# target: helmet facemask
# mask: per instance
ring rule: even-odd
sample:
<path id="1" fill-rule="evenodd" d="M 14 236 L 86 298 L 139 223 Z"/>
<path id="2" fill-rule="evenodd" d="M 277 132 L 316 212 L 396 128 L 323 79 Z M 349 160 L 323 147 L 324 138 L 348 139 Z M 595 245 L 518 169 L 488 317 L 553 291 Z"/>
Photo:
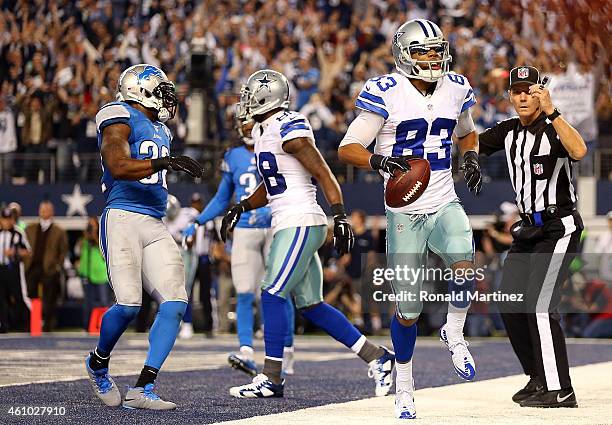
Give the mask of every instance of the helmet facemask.
<path id="1" fill-rule="evenodd" d="M 240 102 L 236 104 L 236 113 L 234 119 L 234 124 L 235 128 L 239 135 L 242 142 L 249 146 L 254 146 L 254 140 L 249 135 L 245 134 L 243 127 L 248 124 L 252 122 L 252 118 L 247 115 L 246 109 L 243 108 Z"/>
<path id="2" fill-rule="evenodd" d="M 440 41 L 430 41 L 420 44 L 412 44 L 408 46 L 397 45 L 400 49 L 399 62 L 397 69 L 409 78 L 415 78 L 430 82 L 435 82 L 449 72 L 452 57 L 449 52 L 449 43 L 441 39 Z M 416 53 L 420 55 L 424 55 L 433 49 L 442 59 L 434 60 L 418 60 L 413 58 L 412 54 Z M 410 72 L 405 71 L 410 68 Z"/>
<path id="3" fill-rule="evenodd" d="M 174 85 L 170 82 L 162 82 L 152 91 L 152 96 L 154 96 L 160 100 L 161 106 L 157 112 L 158 118 L 161 122 L 165 122 L 171 119 L 175 116 L 178 104 L 178 100 Z"/>

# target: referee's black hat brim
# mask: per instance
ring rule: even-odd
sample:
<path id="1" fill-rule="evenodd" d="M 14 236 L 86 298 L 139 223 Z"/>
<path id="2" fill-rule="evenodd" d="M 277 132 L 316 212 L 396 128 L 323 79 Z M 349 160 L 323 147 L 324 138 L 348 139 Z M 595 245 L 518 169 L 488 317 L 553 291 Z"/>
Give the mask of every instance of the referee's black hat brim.
<path id="1" fill-rule="evenodd" d="M 526 84 L 531 85 L 540 83 L 540 74 L 537 68 L 530 66 L 520 66 L 514 68 L 510 71 L 509 84 L 509 89 L 511 89 L 515 86 L 521 84 Z"/>

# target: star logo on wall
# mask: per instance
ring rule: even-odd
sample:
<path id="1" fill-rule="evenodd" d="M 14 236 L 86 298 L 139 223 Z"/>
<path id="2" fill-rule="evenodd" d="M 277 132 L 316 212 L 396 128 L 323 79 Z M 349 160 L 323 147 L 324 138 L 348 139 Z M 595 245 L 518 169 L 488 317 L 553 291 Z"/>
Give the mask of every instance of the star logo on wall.
<path id="1" fill-rule="evenodd" d="M 79 184 L 75 184 L 73 190 L 72 194 L 65 194 L 61 195 L 62 201 L 68 205 L 68 207 L 65 215 L 68 216 L 79 215 L 84 216 L 88 216 L 86 205 L 93 200 L 93 196 L 89 194 L 83 194 Z"/>

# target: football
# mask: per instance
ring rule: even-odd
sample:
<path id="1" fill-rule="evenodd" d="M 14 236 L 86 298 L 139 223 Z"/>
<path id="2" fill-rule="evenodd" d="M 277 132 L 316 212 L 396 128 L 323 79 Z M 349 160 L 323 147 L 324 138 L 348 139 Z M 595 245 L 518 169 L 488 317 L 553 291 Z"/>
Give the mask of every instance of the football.
<path id="1" fill-rule="evenodd" d="M 398 208 L 408 205 L 414 202 L 423 194 L 429 183 L 431 169 L 429 162 L 425 159 L 419 158 L 409 159 L 410 170 L 403 172 L 396 172 L 394 176 L 390 177 L 386 185 L 385 196 L 386 203 L 389 207 Z"/>

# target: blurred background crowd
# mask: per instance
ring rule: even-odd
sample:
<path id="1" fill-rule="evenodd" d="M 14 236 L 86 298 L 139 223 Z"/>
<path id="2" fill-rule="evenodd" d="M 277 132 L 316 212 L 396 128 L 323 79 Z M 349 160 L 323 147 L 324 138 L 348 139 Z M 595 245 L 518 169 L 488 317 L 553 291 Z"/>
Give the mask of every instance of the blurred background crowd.
<path id="1" fill-rule="evenodd" d="M 490 0 L 386 0 L 285 0 L 269 1 L 245 0 L 218 1 L 172 0 L 0 0 L 0 179 L 17 183 L 72 180 L 91 181 L 100 177 L 94 118 L 99 106 L 113 100 L 120 71 L 133 64 L 145 62 L 161 67 L 176 84 L 180 95 L 179 112 L 171 124 L 175 137 L 174 152 L 186 151 L 210 165 L 208 179 L 214 181 L 217 160 L 225 147 L 236 139 L 232 121 L 234 103 L 241 84 L 253 71 L 267 66 L 281 71 L 291 80 L 292 107 L 309 117 L 319 146 L 339 177 L 350 181 L 361 177 L 337 163 L 335 149 L 355 114 L 354 99 L 367 79 L 393 70 L 390 42 L 396 28 L 408 19 L 425 18 L 438 22 L 450 44 L 454 71 L 467 76 L 479 101 L 472 111 L 479 131 L 513 114 L 505 92 L 509 69 L 520 64 L 533 64 L 552 77 L 551 89 L 557 82 L 557 104 L 587 141 L 590 149 L 589 158 L 582 162 L 582 173 L 608 179 L 612 170 L 610 59 L 610 4 L 605 0 L 582 2 L 566 0 L 520 1 Z M 489 178 L 505 177 L 505 163 L 494 158 L 484 165 Z M 581 109 L 570 117 L 569 107 Z"/>

